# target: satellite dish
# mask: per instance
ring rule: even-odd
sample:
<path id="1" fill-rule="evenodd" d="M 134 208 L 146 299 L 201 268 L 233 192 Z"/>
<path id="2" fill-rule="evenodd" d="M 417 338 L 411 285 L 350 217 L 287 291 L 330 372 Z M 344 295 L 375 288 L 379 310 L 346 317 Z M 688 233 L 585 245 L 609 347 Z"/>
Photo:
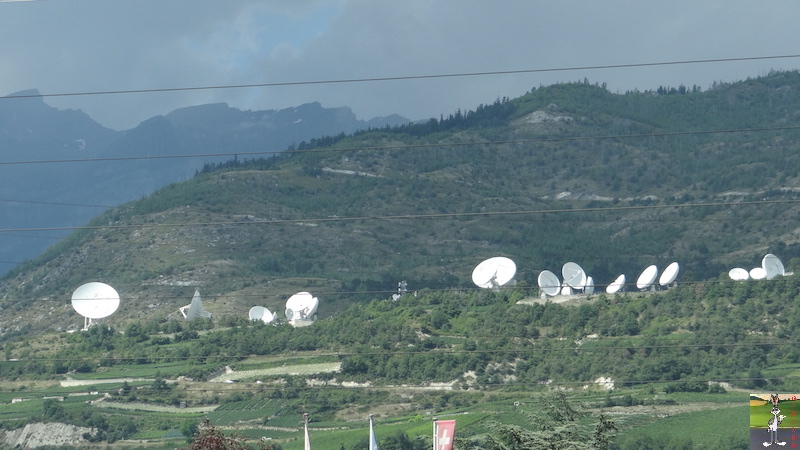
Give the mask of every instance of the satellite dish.
<path id="1" fill-rule="evenodd" d="M 186 320 L 194 320 L 200 318 L 210 318 L 213 314 L 204 310 L 202 304 L 202 300 L 200 294 L 197 289 L 194 294 L 190 304 L 179 308 L 179 310 L 182 314 Z"/>
<path id="2" fill-rule="evenodd" d="M 543 270 L 538 276 L 538 283 L 539 287 L 546 295 L 551 296 L 557 296 L 560 291 L 561 283 L 558 277 L 552 272 L 548 270 Z"/>
<path id="3" fill-rule="evenodd" d="M 112 287 L 104 283 L 96 282 L 89 282 L 78 287 L 74 292 L 71 299 L 72 306 L 76 312 L 85 318 L 85 330 L 91 325 L 92 320 L 108 317 L 118 309 L 120 302 L 120 297 L 116 290 Z"/>
<path id="4" fill-rule="evenodd" d="M 563 286 L 561 289 L 561 295 L 565 296 L 569 296 L 573 294 L 573 291 L 571 287 L 569 286 Z"/>
<path id="5" fill-rule="evenodd" d="M 496 288 L 504 285 L 513 279 L 516 272 L 516 265 L 511 259 L 504 257 L 493 257 L 483 261 L 475 267 L 472 273 L 472 280 L 475 285 L 482 288 Z"/>
<path id="6" fill-rule="evenodd" d="M 658 270 L 656 265 L 649 266 L 642 272 L 637 280 L 636 285 L 639 290 L 645 290 L 651 287 L 655 281 L 658 274 Z"/>
<path id="7" fill-rule="evenodd" d="M 588 276 L 587 278 L 586 285 L 584 289 L 585 294 L 590 295 L 594 293 L 595 287 L 594 281 L 592 277 Z"/>
<path id="8" fill-rule="evenodd" d="M 317 309 L 320 301 L 307 292 L 300 292 L 291 296 L 286 303 L 286 317 L 290 320 L 310 320 L 313 316 Z M 293 316 L 289 316 L 290 312 Z"/>
<path id="9" fill-rule="evenodd" d="M 662 273 L 659 279 L 659 284 L 662 286 L 667 286 L 673 283 L 677 277 L 679 270 L 679 265 L 677 262 L 673 262 L 667 266 Z"/>
<path id="10" fill-rule="evenodd" d="M 780 275 L 784 275 L 785 269 L 780 259 L 776 256 L 772 254 L 767 254 L 762 260 L 762 267 L 765 271 L 766 277 L 767 279 L 771 279 L 775 277 Z"/>
<path id="11" fill-rule="evenodd" d="M 615 281 L 608 285 L 606 289 L 606 293 L 612 294 L 616 293 L 623 289 L 626 279 L 625 275 L 621 273 L 615 280 Z"/>
<path id="12" fill-rule="evenodd" d="M 251 321 L 260 321 L 267 314 L 271 314 L 265 307 L 261 306 L 253 306 L 249 311 L 248 316 Z"/>
<path id="13" fill-rule="evenodd" d="M 757 267 L 750 270 L 749 273 L 750 278 L 754 279 L 755 280 L 759 280 L 766 279 L 767 275 L 766 270 L 762 267 Z"/>
<path id="14" fill-rule="evenodd" d="M 571 262 L 566 262 L 562 268 L 562 274 L 564 283 L 573 288 L 578 289 L 582 289 L 586 286 L 587 277 L 584 271 L 577 263 Z"/>
<path id="15" fill-rule="evenodd" d="M 743 268 L 734 268 L 729 271 L 728 276 L 733 280 L 740 281 L 749 280 L 750 276 L 749 272 Z"/>

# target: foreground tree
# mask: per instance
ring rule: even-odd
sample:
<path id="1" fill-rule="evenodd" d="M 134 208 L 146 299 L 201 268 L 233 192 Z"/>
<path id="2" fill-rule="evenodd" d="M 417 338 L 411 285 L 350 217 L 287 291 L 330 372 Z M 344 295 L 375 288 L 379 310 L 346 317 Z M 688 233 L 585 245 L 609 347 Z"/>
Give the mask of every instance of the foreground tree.
<path id="1" fill-rule="evenodd" d="M 493 433 L 479 438 L 463 440 L 457 438 L 457 448 L 461 450 L 481 449 L 494 450 L 522 450 L 537 449 L 560 450 L 584 450 L 588 449 L 607 450 L 614 435 L 617 430 L 616 426 L 603 415 L 594 416 L 588 412 L 575 408 L 567 402 L 566 396 L 562 393 L 551 395 L 544 395 L 539 398 L 540 406 L 537 413 L 529 416 L 532 427 L 524 428 L 519 426 L 498 424 L 494 426 Z"/>
<path id="2" fill-rule="evenodd" d="M 236 436 L 226 436 L 223 432 L 212 425 L 207 417 L 198 426 L 191 443 L 187 450 L 250 450 L 252 447 L 245 443 L 245 438 Z M 281 450 L 281 447 L 277 445 L 268 445 L 261 442 L 257 448 L 260 450 Z"/>

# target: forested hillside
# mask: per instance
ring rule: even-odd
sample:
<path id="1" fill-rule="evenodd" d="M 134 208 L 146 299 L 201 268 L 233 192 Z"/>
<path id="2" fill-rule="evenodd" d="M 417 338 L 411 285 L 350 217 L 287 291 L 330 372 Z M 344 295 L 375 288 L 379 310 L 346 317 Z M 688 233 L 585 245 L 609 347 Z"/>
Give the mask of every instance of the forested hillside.
<path id="1" fill-rule="evenodd" d="M 516 99 L 504 99 L 424 123 L 317 139 L 292 147 L 282 157 L 209 165 L 190 181 L 169 186 L 148 197 L 113 209 L 5 278 L 0 288 L 6 305 L 3 328 L 15 328 L 44 313 L 36 326 L 65 326 L 62 318 L 72 316 L 66 301 L 74 288 L 87 280 L 102 280 L 119 288 L 125 300 L 115 319 L 122 323 L 135 318 L 166 318 L 199 288 L 216 316 L 243 316 L 254 303 L 278 310 L 293 291 L 311 290 L 321 297 L 320 316 L 328 316 L 352 302 L 388 297 L 402 279 L 413 290 L 470 287 L 470 270 L 486 256 L 506 255 L 518 262 L 517 282 L 533 286 L 539 270 L 557 269 L 568 260 L 579 262 L 601 287 L 623 272 L 632 278 L 648 265 L 680 261 L 682 283 L 714 278 L 736 265 L 753 266 L 769 251 L 790 263 L 798 253 L 795 219 L 798 215 L 798 124 L 800 73 L 780 72 L 761 78 L 716 86 L 709 91 L 682 88 L 616 94 L 589 82 L 540 87 Z"/>

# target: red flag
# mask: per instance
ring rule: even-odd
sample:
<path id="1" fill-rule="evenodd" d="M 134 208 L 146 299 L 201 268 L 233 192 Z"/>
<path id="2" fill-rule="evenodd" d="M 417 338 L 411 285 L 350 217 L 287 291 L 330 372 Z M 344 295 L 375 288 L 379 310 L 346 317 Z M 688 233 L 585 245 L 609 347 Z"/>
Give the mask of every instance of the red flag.
<path id="1" fill-rule="evenodd" d="M 456 420 L 453 420 L 434 421 L 434 450 L 453 450 L 453 442 L 455 431 Z"/>

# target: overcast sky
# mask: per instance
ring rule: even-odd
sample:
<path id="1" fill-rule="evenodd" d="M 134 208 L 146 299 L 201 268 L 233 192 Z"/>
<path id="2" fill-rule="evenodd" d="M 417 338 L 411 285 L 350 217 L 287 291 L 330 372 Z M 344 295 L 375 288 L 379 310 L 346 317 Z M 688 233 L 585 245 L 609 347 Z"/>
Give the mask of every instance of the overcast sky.
<path id="1" fill-rule="evenodd" d="M 567 0 L 398 0 L 50 0 L 11 2 L 0 0 L 0 97 L 35 87 L 45 94 L 157 89 L 542 69 L 800 54 L 800 34 L 797 29 L 800 5 L 796 0 L 752 1 L 724 0 L 649 2 L 638 0 L 573 1 Z M 503 96 L 518 97 L 534 86 L 585 79 L 606 84 L 613 91 L 696 84 L 706 90 L 713 81 L 734 81 L 767 74 L 771 68 L 792 70 L 800 67 L 800 57 L 767 60 L 445 78 L 190 91 L 49 97 L 44 101 L 61 109 L 81 109 L 103 125 L 119 130 L 135 127 L 139 122 L 180 107 L 221 101 L 242 109 L 279 109 L 319 100 L 325 107 L 350 106 L 360 119 L 397 113 L 415 121 L 485 104 Z"/>

